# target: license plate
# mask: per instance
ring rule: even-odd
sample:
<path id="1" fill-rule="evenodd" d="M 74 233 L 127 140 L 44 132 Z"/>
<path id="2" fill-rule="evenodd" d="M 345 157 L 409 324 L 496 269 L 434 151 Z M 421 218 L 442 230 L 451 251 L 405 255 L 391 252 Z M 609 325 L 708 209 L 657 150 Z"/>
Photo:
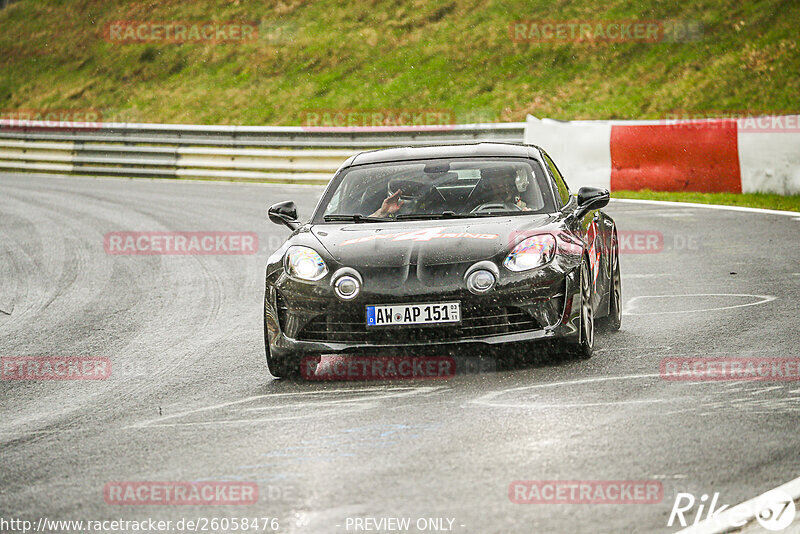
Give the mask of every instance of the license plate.
<path id="1" fill-rule="evenodd" d="M 367 326 L 393 326 L 439 324 L 457 323 L 461 321 L 460 302 L 446 302 L 444 303 L 404 304 L 367 306 Z"/>

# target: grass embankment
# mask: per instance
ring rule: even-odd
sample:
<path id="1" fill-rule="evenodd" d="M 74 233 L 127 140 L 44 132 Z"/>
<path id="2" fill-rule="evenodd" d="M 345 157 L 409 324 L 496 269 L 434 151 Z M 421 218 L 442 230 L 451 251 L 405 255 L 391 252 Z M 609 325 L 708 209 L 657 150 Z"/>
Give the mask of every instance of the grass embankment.
<path id="1" fill-rule="evenodd" d="M 457 122 L 524 120 L 526 114 L 561 119 L 654 119 L 678 111 L 701 115 L 752 111 L 775 113 L 798 109 L 800 50 L 795 23 L 800 19 L 800 3 L 789 0 L 699 0 L 695 2 L 664 2 L 660 0 L 577 0 L 555 6 L 544 0 L 366 0 L 358 3 L 329 1 L 163 0 L 156 2 L 109 0 L 21 0 L 0 11 L 0 109 L 98 109 L 106 121 L 264 125 L 302 125 L 306 110 L 381 110 L 424 109 L 452 111 Z M 514 43 L 509 36 L 509 25 L 516 20 L 579 21 L 698 21 L 703 32 L 687 42 Z M 105 25 L 115 20 L 156 21 L 259 21 L 259 39 L 241 43 L 121 44 L 104 39 Z"/>

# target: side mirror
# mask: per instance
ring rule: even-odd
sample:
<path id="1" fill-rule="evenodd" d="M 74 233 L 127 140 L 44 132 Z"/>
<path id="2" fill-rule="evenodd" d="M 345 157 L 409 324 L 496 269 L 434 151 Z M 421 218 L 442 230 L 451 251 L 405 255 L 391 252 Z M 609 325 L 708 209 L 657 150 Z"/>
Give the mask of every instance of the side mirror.
<path id="1" fill-rule="evenodd" d="M 296 205 L 291 201 L 285 201 L 272 205 L 268 210 L 268 214 L 269 218 L 273 223 L 286 225 L 288 227 L 293 230 L 300 226 L 298 218 Z"/>
<path id="2" fill-rule="evenodd" d="M 576 215 L 581 217 L 590 211 L 602 208 L 608 204 L 610 199 L 610 192 L 606 189 L 591 187 L 583 187 L 579 189 L 577 196 L 578 207 L 576 213 Z"/>

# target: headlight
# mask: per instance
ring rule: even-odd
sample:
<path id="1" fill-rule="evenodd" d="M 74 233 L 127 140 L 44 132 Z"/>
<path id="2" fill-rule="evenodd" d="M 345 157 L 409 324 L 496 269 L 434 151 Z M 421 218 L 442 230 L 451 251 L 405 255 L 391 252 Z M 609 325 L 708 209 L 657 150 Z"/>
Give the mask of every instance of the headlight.
<path id="1" fill-rule="evenodd" d="M 328 271 L 327 267 L 321 256 L 314 250 L 308 247 L 300 246 L 292 246 L 287 251 L 284 263 L 285 269 L 288 275 L 301 280 L 316 281 L 324 277 Z"/>
<path id="2" fill-rule="evenodd" d="M 543 266 L 550 262 L 554 258 L 556 247 L 556 242 L 555 237 L 549 234 L 542 234 L 528 238 L 517 244 L 508 256 L 504 260 L 503 265 L 508 269 L 515 272 L 524 271 Z"/>

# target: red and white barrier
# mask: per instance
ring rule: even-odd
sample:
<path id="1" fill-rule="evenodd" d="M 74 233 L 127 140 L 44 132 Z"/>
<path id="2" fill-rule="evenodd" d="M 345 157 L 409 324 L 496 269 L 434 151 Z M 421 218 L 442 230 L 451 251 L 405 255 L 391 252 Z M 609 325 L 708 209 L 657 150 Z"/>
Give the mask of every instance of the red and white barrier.
<path id="1" fill-rule="evenodd" d="M 743 192 L 769 192 L 783 194 L 800 194 L 800 115 L 730 119 L 638 121 L 574 121 L 564 122 L 527 116 L 524 143 L 539 145 L 552 156 L 572 188 L 588 185 L 619 190 L 651 189 L 656 191 Z"/>

